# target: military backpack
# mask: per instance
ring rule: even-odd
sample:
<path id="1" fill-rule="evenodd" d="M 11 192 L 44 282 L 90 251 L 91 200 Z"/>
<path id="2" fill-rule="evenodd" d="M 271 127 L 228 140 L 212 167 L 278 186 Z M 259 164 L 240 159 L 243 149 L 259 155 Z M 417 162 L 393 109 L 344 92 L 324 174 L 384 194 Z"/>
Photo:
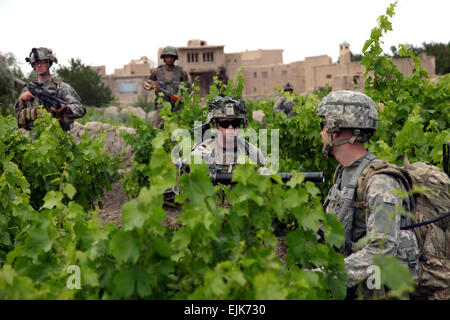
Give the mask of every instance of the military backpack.
<path id="1" fill-rule="evenodd" d="M 365 192 L 369 178 L 376 174 L 388 174 L 400 178 L 409 192 L 415 186 L 421 188 L 425 187 L 426 191 L 412 194 L 409 193 L 412 213 L 416 216 L 416 223 L 400 229 L 405 230 L 413 229 L 417 239 L 420 251 L 417 293 L 438 299 L 450 299 L 450 232 L 449 228 L 450 222 L 450 179 L 442 170 L 424 161 L 417 162 L 410 164 L 405 156 L 403 157 L 404 163 L 403 167 L 398 167 L 385 161 L 373 162 L 365 168 L 358 180 L 357 197 L 364 202 L 365 198 Z"/>

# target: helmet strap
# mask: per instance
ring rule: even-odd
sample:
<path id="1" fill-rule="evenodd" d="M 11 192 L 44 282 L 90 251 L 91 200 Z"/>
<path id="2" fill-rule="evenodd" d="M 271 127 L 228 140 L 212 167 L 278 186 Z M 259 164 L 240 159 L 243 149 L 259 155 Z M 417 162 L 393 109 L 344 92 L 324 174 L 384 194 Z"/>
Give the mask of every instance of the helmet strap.
<path id="1" fill-rule="evenodd" d="M 328 142 L 324 148 L 323 147 L 322 152 L 326 157 L 330 157 L 333 147 L 342 145 L 348 143 L 352 144 L 356 141 L 359 141 L 358 137 L 359 137 L 360 132 L 359 128 L 354 130 L 354 135 L 350 138 L 345 138 L 341 139 L 333 140 L 332 134 L 333 134 L 335 130 L 327 130 L 328 138 Z"/>

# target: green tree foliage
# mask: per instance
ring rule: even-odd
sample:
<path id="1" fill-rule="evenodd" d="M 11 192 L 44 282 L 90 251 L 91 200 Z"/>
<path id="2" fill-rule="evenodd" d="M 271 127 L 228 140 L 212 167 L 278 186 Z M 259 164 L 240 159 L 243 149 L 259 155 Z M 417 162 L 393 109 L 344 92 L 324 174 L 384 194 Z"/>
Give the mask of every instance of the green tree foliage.
<path id="1" fill-rule="evenodd" d="M 75 89 L 81 98 L 82 103 L 89 106 L 104 106 L 113 100 L 110 88 L 102 83 L 99 74 L 90 68 L 90 67 L 83 64 L 80 59 L 74 59 L 72 58 L 70 62 L 70 66 L 62 66 L 57 69 L 57 74 Z"/>
<path id="2" fill-rule="evenodd" d="M 0 114 L 3 115 L 11 114 L 13 110 L 13 106 L 15 102 L 19 96 L 22 89 L 19 83 L 24 80 L 24 76 L 21 70 L 18 66 L 15 58 L 13 54 L 9 53 L 3 54 L 0 51 Z"/>
<path id="3" fill-rule="evenodd" d="M 412 49 L 415 55 L 418 55 L 423 52 L 430 56 L 434 56 L 435 58 L 436 69 L 436 73 L 442 75 L 450 73 L 450 42 L 446 43 L 433 43 L 435 42 L 428 43 L 424 42 L 420 48 L 413 47 Z"/>
<path id="4" fill-rule="evenodd" d="M 434 56 L 435 58 L 436 74 L 444 75 L 450 73 L 450 42 L 446 43 L 435 43 L 433 42 L 429 43 L 423 42 L 421 46 L 408 45 L 408 46 L 416 56 L 420 55 L 421 53 L 425 53 L 429 56 Z M 402 57 L 395 46 L 392 45 L 390 49 L 394 58 L 400 58 Z"/>

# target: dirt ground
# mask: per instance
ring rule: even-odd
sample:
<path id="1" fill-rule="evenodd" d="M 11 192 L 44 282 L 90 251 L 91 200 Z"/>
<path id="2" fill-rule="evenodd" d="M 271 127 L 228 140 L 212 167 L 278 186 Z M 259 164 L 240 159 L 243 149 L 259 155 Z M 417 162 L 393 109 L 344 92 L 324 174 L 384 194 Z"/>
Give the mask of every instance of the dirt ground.
<path id="1" fill-rule="evenodd" d="M 121 228 L 121 209 L 124 203 L 128 202 L 129 200 L 120 182 L 116 182 L 112 184 L 112 191 L 106 191 L 103 199 L 102 200 L 103 204 L 103 208 L 99 211 L 99 215 L 102 219 L 104 225 L 111 221 L 115 221 Z M 163 208 L 168 216 L 168 220 L 163 224 L 172 228 L 176 228 L 177 223 L 175 222 L 177 217 L 181 214 L 181 209 L 176 206 L 168 206 L 164 205 Z"/>
<path id="2" fill-rule="evenodd" d="M 103 205 L 102 211 L 100 209 L 99 215 L 102 219 L 104 224 L 107 224 L 110 220 L 116 221 L 119 227 L 121 226 L 121 208 L 124 203 L 128 201 L 126 194 L 120 182 L 116 182 L 112 184 L 112 190 L 106 192 L 104 198 L 102 199 Z"/>
<path id="3" fill-rule="evenodd" d="M 129 201 L 123 188 L 119 181 L 112 184 L 112 190 L 106 192 L 103 200 L 103 208 L 100 210 L 99 215 L 102 219 L 104 225 L 111 221 L 116 221 L 119 227 L 121 227 L 121 209 L 123 204 Z M 163 224 L 173 230 L 177 229 L 181 226 L 181 222 L 176 222 L 177 217 L 181 214 L 182 211 L 179 207 L 175 206 L 164 205 L 163 208 L 169 218 Z M 285 237 L 278 237 L 278 247 L 275 253 L 282 261 L 284 261 L 287 248 L 285 241 Z"/>

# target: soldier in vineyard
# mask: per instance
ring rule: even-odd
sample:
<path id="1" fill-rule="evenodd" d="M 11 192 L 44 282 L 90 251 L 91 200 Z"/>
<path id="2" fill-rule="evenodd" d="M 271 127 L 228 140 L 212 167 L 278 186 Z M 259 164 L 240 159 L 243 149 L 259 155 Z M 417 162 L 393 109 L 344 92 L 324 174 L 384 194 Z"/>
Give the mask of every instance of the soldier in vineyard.
<path id="1" fill-rule="evenodd" d="M 149 80 L 153 81 L 157 93 L 159 88 L 164 92 L 163 100 L 171 103 L 173 112 L 177 111 L 181 108 L 182 96 L 178 97 L 176 96 L 180 85 L 183 82 L 188 89 L 189 87 L 188 76 L 185 70 L 180 66 L 174 64 L 178 57 L 177 49 L 171 46 L 167 46 L 162 51 L 160 57 L 164 61 L 164 65 L 160 65 L 151 71 Z M 160 128 L 163 126 L 162 119 L 159 113 L 163 105 L 158 105 L 157 108 L 155 117 L 151 124 L 156 128 Z"/>
<path id="2" fill-rule="evenodd" d="M 325 212 L 337 215 L 338 219 L 343 224 L 346 236 L 345 245 L 339 250 L 345 256 L 345 268 L 350 277 L 347 283 L 349 299 L 356 297 L 358 284 L 362 283 L 364 299 L 374 295 L 374 289 L 363 280 L 372 275 L 372 260 L 375 255 L 382 253 L 386 255 L 397 256 L 409 267 L 413 276 L 417 279 L 419 250 L 416 237 L 412 230 L 400 230 L 401 227 L 411 223 L 410 219 L 395 212 L 395 204 L 402 204 L 406 210 L 410 210 L 410 202 L 392 191 L 395 189 L 406 190 L 402 181 L 393 176 L 386 174 L 378 174 L 370 177 L 365 190 L 365 202 L 357 202 L 359 198 L 356 193 L 358 180 L 364 170 L 369 164 L 380 161 L 377 157 L 365 149 L 364 145 L 377 129 L 378 120 L 377 107 L 371 98 L 362 93 L 350 91 L 337 91 L 329 94 L 321 101 L 317 108 L 317 114 L 322 118 L 321 127 L 321 135 L 323 142 L 323 153 L 327 156 L 333 156 L 340 164 L 336 170 L 334 178 L 334 184 L 330 190 L 324 204 Z M 355 244 L 366 235 L 372 235 L 369 241 L 362 249 L 356 250 Z M 382 297 L 385 292 L 385 288 L 381 287 L 379 293 Z M 384 245 L 380 245 L 380 239 L 384 239 Z"/>
<path id="3" fill-rule="evenodd" d="M 205 140 L 198 144 L 193 148 L 192 155 L 197 156 L 201 156 L 206 163 L 211 167 L 226 172 L 231 172 L 240 161 L 247 155 L 252 161 L 260 166 L 264 166 L 266 162 L 264 155 L 257 147 L 243 139 L 238 137 L 238 132 L 241 127 L 247 127 L 248 121 L 246 118 L 247 113 L 246 108 L 246 102 L 242 99 L 238 99 L 228 96 L 217 96 L 213 101 L 209 103 L 209 113 L 207 118 L 206 125 L 212 124 L 217 133 L 217 135 Z"/>
<path id="4" fill-rule="evenodd" d="M 43 106 L 47 108 L 47 111 L 51 112 L 54 117 L 58 119 L 61 127 L 64 131 L 70 130 L 73 125 L 74 119 L 83 117 L 86 112 L 85 106 L 81 104 L 80 98 L 76 91 L 68 84 L 61 79 L 51 75 L 50 68 L 53 63 L 57 63 L 57 59 L 51 49 L 40 47 L 38 48 L 33 48 L 26 59 L 37 73 L 38 79 L 27 85 L 19 97 L 14 107 L 14 112 L 18 121 L 19 127 L 29 130 L 34 129 L 34 122 L 39 116 L 39 109 Z M 42 95 L 35 97 L 32 91 L 36 90 Z M 47 101 L 60 101 L 50 106 Z"/>
<path id="5" fill-rule="evenodd" d="M 287 94 L 290 98 L 293 94 L 293 90 L 294 92 L 293 86 L 289 83 L 287 83 L 283 88 L 283 94 L 279 97 L 274 106 L 274 113 L 277 114 L 281 112 L 283 112 L 288 116 L 286 117 L 291 118 L 297 115 L 293 110 L 293 106 L 297 103 L 298 99 L 294 97 L 292 101 L 287 101 L 286 96 Z"/>

